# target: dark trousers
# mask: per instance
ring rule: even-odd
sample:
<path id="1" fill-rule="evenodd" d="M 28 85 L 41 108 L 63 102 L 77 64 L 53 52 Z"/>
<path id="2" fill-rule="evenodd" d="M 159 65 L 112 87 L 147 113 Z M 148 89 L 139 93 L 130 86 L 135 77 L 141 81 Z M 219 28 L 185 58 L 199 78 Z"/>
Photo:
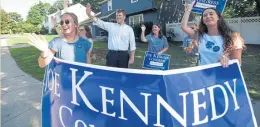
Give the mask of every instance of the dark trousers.
<path id="1" fill-rule="evenodd" d="M 106 57 L 106 66 L 115 67 L 124 68 L 128 68 L 129 55 L 128 51 L 119 51 L 109 50 Z"/>

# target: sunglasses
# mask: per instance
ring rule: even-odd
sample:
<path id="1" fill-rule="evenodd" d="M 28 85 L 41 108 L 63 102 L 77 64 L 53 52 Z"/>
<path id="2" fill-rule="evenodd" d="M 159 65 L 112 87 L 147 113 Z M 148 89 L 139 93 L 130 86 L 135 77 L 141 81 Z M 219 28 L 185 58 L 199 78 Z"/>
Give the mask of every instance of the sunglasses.
<path id="1" fill-rule="evenodd" d="M 82 28 L 84 29 L 79 29 L 80 32 L 84 31 L 86 29 Z"/>
<path id="2" fill-rule="evenodd" d="M 71 22 L 68 20 L 64 20 L 66 21 L 61 20 L 60 25 L 63 25 L 65 23 L 67 25 Z"/>

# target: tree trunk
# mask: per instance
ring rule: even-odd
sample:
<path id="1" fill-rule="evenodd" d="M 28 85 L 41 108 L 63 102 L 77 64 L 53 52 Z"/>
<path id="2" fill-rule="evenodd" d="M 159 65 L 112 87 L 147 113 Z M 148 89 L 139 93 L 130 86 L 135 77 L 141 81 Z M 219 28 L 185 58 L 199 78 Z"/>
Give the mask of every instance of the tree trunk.
<path id="1" fill-rule="evenodd" d="M 255 0 L 256 4 L 256 8 L 258 12 L 258 16 L 260 16 L 260 0 Z"/>

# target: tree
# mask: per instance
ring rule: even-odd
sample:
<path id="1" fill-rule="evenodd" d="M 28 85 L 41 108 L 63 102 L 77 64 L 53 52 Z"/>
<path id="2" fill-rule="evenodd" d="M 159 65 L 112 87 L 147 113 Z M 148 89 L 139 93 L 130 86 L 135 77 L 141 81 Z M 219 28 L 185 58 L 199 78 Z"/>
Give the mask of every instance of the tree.
<path id="1" fill-rule="evenodd" d="M 21 15 L 16 12 L 12 12 L 8 13 L 10 20 L 16 23 L 18 23 L 22 21 L 23 20 L 21 16 Z"/>
<path id="2" fill-rule="evenodd" d="M 157 18 L 162 29 L 163 34 L 166 34 L 166 23 L 169 22 L 180 22 L 184 13 L 185 8 L 181 0 L 154 0 L 156 1 L 155 3 L 158 9 Z M 192 19 L 194 18 L 189 18 Z"/>
<path id="3" fill-rule="evenodd" d="M 260 0 L 228 0 L 226 6 L 225 10 L 223 14 L 225 18 L 229 18 L 244 17 L 259 16 L 260 14 Z"/>
<path id="4" fill-rule="evenodd" d="M 39 2 L 39 3 L 30 8 L 27 18 L 27 22 L 37 26 L 37 25 L 42 24 L 45 18 L 45 16 L 49 14 L 48 11 L 51 6 L 49 3 L 45 3 Z"/>
<path id="5" fill-rule="evenodd" d="M 43 22 L 46 16 L 47 15 L 49 14 L 49 10 L 51 6 L 49 3 L 45 3 L 39 2 L 39 3 L 31 7 L 28 14 L 26 23 L 28 24 L 22 24 L 25 25 L 24 29 L 26 29 L 25 32 L 31 32 L 40 33 L 40 32 L 42 25 Z"/>
<path id="6" fill-rule="evenodd" d="M 52 14 L 60 10 L 64 9 L 63 3 L 64 5 L 63 1 L 64 2 L 63 0 L 59 0 L 57 1 L 51 6 L 49 10 L 49 14 Z"/>
<path id="7" fill-rule="evenodd" d="M 8 34 L 10 32 L 12 24 L 12 22 L 9 17 L 8 14 L 9 13 L 7 13 L 3 10 L 1 8 L 0 13 L 0 19 L 1 17 L 0 24 L 0 31 L 1 29 L 0 33 L 3 34 Z"/>

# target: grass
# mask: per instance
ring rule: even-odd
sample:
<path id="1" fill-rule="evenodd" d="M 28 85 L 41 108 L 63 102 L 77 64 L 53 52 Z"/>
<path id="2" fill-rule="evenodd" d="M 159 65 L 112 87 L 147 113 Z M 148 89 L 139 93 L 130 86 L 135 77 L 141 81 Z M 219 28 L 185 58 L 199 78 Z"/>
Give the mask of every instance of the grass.
<path id="1" fill-rule="evenodd" d="M 260 45 L 256 46 L 257 45 L 247 45 L 247 50 L 243 51 L 242 61 L 243 59 L 242 67 L 242 71 L 251 97 L 255 99 L 260 99 L 260 78 L 259 80 L 260 74 Z M 37 59 L 40 53 L 38 50 L 33 47 L 28 47 L 24 48 L 19 48 L 10 50 L 13 57 L 17 63 L 20 68 L 25 72 L 37 79 L 42 80 L 44 72 L 44 69 L 38 67 Z M 171 55 L 171 63 L 169 67 L 171 69 L 183 68 L 188 67 L 196 66 L 196 58 L 191 56 L 186 55 L 182 50 L 181 43 L 171 43 L 169 49 L 166 53 Z M 96 60 L 93 60 L 93 64 L 100 65 L 105 65 L 105 59 L 107 51 L 107 43 L 103 42 L 95 42 L 93 47 L 97 48 L 95 52 L 97 57 Z M 143 43 L 137 43 L 137 46 L 135 58 L 135 63 L 129 67 L 131 68 L 142 69 L 143 56 L 147 48 L 147 44 Z M 49 40 L 52 36 L 48 36 Z"/>
<path id="2" fill-rule="evenodd" d="M 37 60 L 39 55 L 40 55 L 40 51 L 37 49 L 33 47 L 25 47 L 23 48 L 12 48 L 10 51 L 12 56 L 15 60 L 17 64 L 20 68 L 22 70 L 30 75 L 35 78 L 39 80 L 43 80 L 44 68 L 39 68 Z"/>
<path id="3" fill-rule="evenodd" d="M 21 35 L 14 35 L 10 37 L 12 38 L 8 39 L 8 42 L 7 42 L 9 46 L 11 46 L 19 44 L 24 44 L 28 43 L 29 39 L 28 38 L 29 34 L 25 34 Z M 50 41 L 52 39 L 55 37 L 57 37 L 57 35 L 45 35 L 46 40 Z"/>

